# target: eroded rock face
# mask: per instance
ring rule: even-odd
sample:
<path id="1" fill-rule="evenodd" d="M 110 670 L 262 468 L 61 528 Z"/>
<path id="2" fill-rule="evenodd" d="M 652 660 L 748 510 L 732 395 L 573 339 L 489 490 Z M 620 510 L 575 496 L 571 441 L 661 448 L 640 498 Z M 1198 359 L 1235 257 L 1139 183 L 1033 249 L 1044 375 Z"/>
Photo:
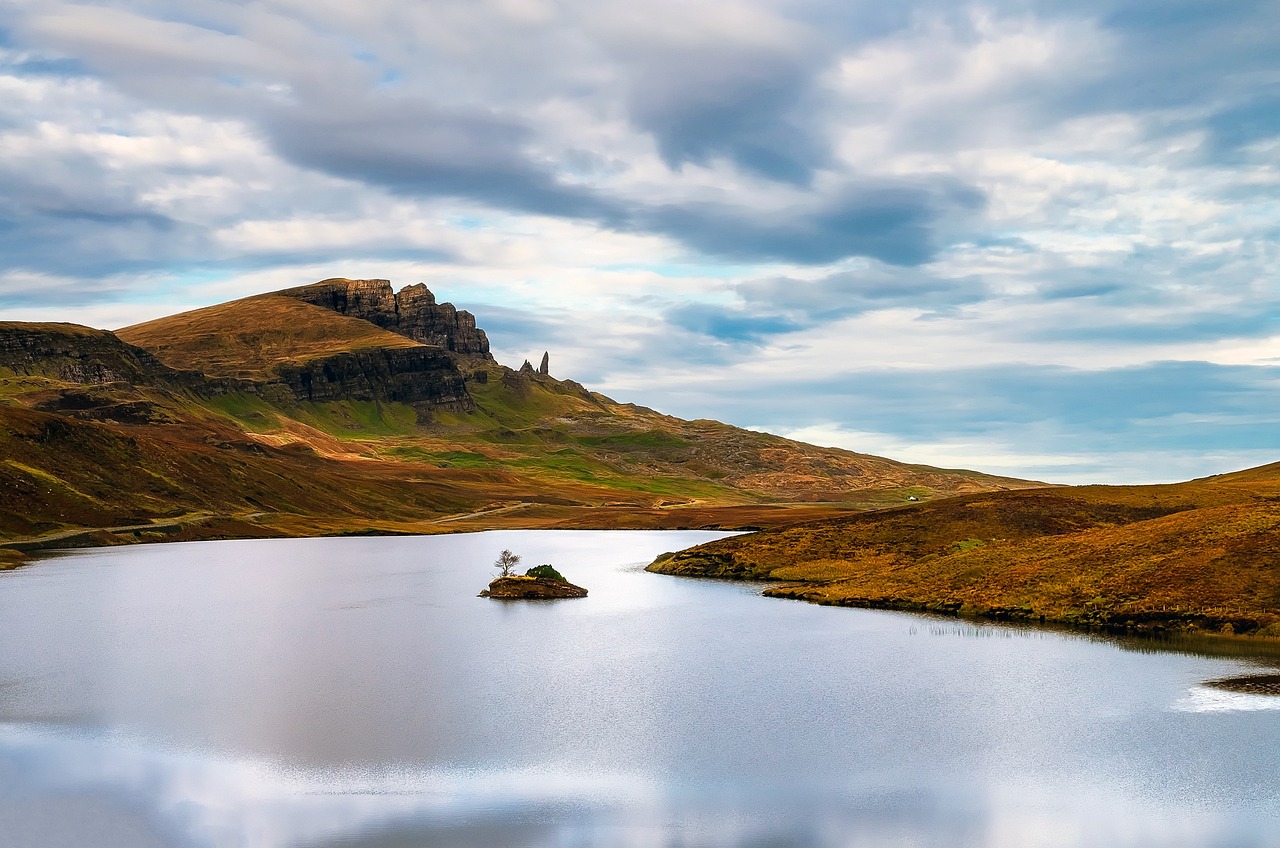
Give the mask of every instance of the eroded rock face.
<path id="1" fill-rule="evenodd" d="M 450 357 L 440 349 L 425 347 L 358 350 L 295 365 L 282 365 L 275 371 L 298 400 L 309 401 L 347 400 L 399 402 L 418 407 L 444 407 L 466 412 L 474 409 L 474 403 L 466 389 L 465 380 Z"/>
<path id="2" fill-rule="evenodd" d="M 69 382 L 89 384 L 170 382 L 177 385 L 185 375 L 168 368 L 147 351 L 128 344 L 109 332 L 73 325 L 49 325 L 7 322 L 0 324 L 0 365 L 21 374 L 50 376 Z"/>
<path id="3" fill-rule="evenodd" d="M 295 298 L 353 317 L 364 319 L 381 327 L 425 344 L 435 345 L 457 354 L 479 357 L 492 362 L 487 336 L 476 324 L 474 316 L 465 310 L 459 310 L 449 303 L 437 303 L 435 297 L 424 284 L 409 285 L 396 294 L 388 280 L 352 280 L 336 278 L 311 285 L 282 290 L 274 294 Z"/>
<path id="4" fill-rule="evenodd" d="M 536 599 L 579 598 L 587 596 L 587 589 L 567 582 L 543 578 L 524 576 L 498 577 L 490 583 L 488 589 L 480 595 L 500 599 Z"/>
<path id="5" fill-rule="evenodd" d="M 164 419 L 134 388 L 145 387 L 192 392 L 209 398 L 235 391 L 257 395 L 271 402 L 355 400 L 401 402 L 427 413 L 434 407 L 469 412 L 475 405 L 466 388 L 464 377 L 450 355 L 436 347 L 373 348 L 277 366 L 269 381 L 209 377 L 194 371 L 179 371 L 166 366 L 147 350 L 127 344 L 110 332 L 72 325 L 47 325 L 0 321 L 0 366 L 17 374 L 52 377 L 59 380 L 102 389 L 85 390 L 63 389 L 38 403 L 41 409 L 87 418 L 132 423 L 161 423 Z"/>

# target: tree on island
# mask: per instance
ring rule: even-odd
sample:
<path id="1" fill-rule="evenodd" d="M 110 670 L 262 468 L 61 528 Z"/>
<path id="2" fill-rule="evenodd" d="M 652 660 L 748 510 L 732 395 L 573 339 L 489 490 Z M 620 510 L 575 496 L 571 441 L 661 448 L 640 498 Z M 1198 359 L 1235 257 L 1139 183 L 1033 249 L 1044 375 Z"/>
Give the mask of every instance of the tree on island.
<path id="1" fill-rule="evenodd" d="M 500 571 L 499 577 L 509 577 L 513 575 L 514 570 L 521 560 L 520 556 L 511 552 L 509 549 L 503 549 L 494 564 Z"/>
<path id="2" fill-rule="evenodd" d="M 540 564 L 529 569 L 525 572 L 526 576 L 545 579 L 553 580 L 564 583 L 568 583 L 567 579 L 561 574 L 551 564 Z"/>

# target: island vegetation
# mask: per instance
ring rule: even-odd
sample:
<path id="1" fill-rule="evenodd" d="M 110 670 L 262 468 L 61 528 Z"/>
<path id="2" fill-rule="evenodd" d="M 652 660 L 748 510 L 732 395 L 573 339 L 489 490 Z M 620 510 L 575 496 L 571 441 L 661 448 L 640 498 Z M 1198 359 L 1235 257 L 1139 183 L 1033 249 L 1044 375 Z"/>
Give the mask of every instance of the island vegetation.
<path id="1" fill-rule="evenodd" d="M 524 575 L 515 575 L 515 569 L 523 558 L 507 549 L 503 549 L 493 564 L 500 572 L 479 596 L 500 599 L 536 599 L 579 598 L 587 596 L 587 589 L 571 583 L 550 564 L 541 564 L 528 569 Z"/>

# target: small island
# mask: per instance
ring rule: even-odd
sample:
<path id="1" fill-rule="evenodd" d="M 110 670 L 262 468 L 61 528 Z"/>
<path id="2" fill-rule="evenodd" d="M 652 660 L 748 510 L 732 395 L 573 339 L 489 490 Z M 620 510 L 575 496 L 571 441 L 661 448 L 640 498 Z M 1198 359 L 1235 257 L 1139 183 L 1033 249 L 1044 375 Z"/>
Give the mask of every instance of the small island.
<path id="1" fill-rule="evenodd" d="M 508 550 L 503 550 L 494 564 L 500 571 L 499 575 L 491 581 L 487 589 L 481 592 L 479 596 L 501 599 L 550 599 L 587 597 L 587 589 L 568 582 L 552 565 L 544 564 L 529 568 L 523 576 L 514 573 L 515 566 L 519 564 L 521 557 Z"/>

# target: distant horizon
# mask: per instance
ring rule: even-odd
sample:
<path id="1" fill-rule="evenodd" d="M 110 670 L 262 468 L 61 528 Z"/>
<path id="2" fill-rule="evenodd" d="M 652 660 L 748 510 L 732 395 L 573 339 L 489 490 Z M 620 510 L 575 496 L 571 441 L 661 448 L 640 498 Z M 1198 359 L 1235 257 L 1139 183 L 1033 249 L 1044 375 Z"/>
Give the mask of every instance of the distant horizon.
<path id="1" fill-rule="evenodd" d="M 309 7 L 273 0 L 247 7 L 204 0 L 144 7 L 119 0 L 94 5 L 16 0 L 0 14 L 0 320 L 57 320 L 111 328 L 334 276 L 422 284 L 475 316 L 504 364 L 551 351 L 552 372 L 626 402 L 910 462 L 1062 483 L 1170 483 L 1280 460 L 1280 291 L 1277 274 L 1280 22 L 1274 3 L 1169 2 L 1154 8 L 1124 0 L 965 3 L 922 0 L 897 5 L 769 0 L 695 4 L 495 0 L 487 3 Z"/>

